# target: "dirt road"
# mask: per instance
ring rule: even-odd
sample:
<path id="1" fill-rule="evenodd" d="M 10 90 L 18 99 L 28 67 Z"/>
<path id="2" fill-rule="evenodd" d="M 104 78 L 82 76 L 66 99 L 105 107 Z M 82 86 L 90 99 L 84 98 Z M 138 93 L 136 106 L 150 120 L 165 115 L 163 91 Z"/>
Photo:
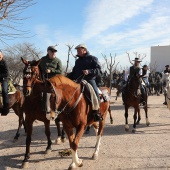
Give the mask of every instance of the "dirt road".
<path id="1" fill-rule="evenodd" d="M 131 133 L 133 120 L 133 110 L 129 109 L 129 119 L 130 131 L 125 133 L 124 126 L 124 108 L 120 97 L 112 106 L 112 113 L 114 121 L 114 124 L 110 124 L 109 116 L 108 114 L 103 137 L 101 143 L 100 151 L 98 160 L 92 160 L 91 157 L 94 151 L 95 139 L 95 132 L 91 128 L 90 134 L 83 136 L 80 142 L 78 153 L 79 157 L 83 159 L 83 167 L 78 169 L 85 170 L 115 170 L 138 169 L 136 170 L 151 169 L 153 170 L 158 169 L 170 169 L 170 111 L 163 104 L 164 98 L 162 94 L 161 96 L 149 96 L 149 117 L 150 125 L 148 128 L 145 124 L 145 117 L 143 109 L 141 109 L 141 115 L 142 117 L 141 124 L 137 126 L 137 130 L 135 134 Z M 25 137 L 23 127 L 21 131 L 21 135 L 18 142 L 13 143 L 13 139 L 18 125 L 18 118 L 12 111 L 7 117 L 0 117 L 0 170 L 12 170 L 21 169 L 22 160 L 23 160 L 25 152 Z M 47 141 L 44 131 L 44 127 L 42 122 L 38 121 L 34 123 L 34 129 L 32 137 L 31 152 L 31 156 L 28 170 L 63 170 L 68 168 L 71 162 L 71 156 L 61 158 L 57 152 L 70 147 L 67 140 L 66 143 L 59 145 L 53 145 L 53 150 L 50 154 L 46 155 L 44 153 Z M 53 142 L 57 136 L 54 122 L 51 122 L 51 135 Z M 116 100 L 112 96 L 112 102 Z M 113 90 L 113 96 L 116 93 Z"/>

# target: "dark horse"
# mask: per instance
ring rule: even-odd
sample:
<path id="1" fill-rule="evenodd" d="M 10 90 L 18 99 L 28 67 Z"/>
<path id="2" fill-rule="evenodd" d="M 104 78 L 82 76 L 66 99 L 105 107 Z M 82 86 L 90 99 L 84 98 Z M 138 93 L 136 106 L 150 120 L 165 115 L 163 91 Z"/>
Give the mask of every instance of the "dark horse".
<path id="1" fill-rule="evenodd" d="M 77 152 L 79 141 L 82 136 L 87 125 L 93 124 L 96 129 L 97 139 L 95 147 L 95 151 L 93 154 L 93 159 L 97 159 L 99 152 L 99 148 L 102 134 L 105 123 L 106 116 L 110 105 L 110 101 L 102 102 L 100 105 L 100 111 L 103 117 L 103 121 L 99 122 L 99 129 L 98 127 L 98 123 L 94 122 L 93 116 L 91 112 L 92 112 L 92 107 L 85 97 L 83 91 L 81 84 L 78 84 L 62 75 L 58 75 L 49 79 L 46 83 L 38 80 L 37 74 L 37 70 L 35 67 L 31 67 L 31 74 L 27 80 L 27 84 L 24 85 L 28 88 L 26 89 L 32 90 L 30 97 L 35 98 L 44 91 L 50 92 L 51 93 L 49 101 L 50 107 L 48 105 L 49 110 L 47 116 L 50 122 L 51 119 L 55 119 L 55 115 L 57 111 L 59 117 L 63 124 L 64 131 L 67 133 L 72 153 L 72 162 L 68 169 L 70 169 L 83 166 L 82 160 L 78 158 Z M 30 128 L 32 132 L 32 122 L 28 120 L 27 114 L 29 115 L 27 110 L 26 115 L 26 120 L 28 128 L 27 143 L 27 147 L 24 161 L 23 162 L 24 166 L 28 162 L 29 156 L 29 149 L 28 145 L 29 145 L 31 141 L 30 136 L 31 138 Z M 37 115 L 38 113 L 34 108 L 32 113 L 32 115 L 36 114 Z M 45 117 L 42 113 L 40 117 Z M 75 128 L 76 132 L 74 135 L 74 129 Z M 49 149 L 50 145 L 46 148 Z M 25 71 L 24 74 L 25 76 Z"/>
<path id="2" fill-rule="evenodd" d="M 139 123 L 141 119 L 140 112 L 140 106 L 139 106 L 141 102 L 141 95 L 139 91 L 140 83 L 139 77 L 136 75 L 135 75 L 131 77 L 131 78 L 128 82 L 127 86 L 124 88 L 122 96 L 125 108 L 125 130 L 127 131 L 129 130 L 128 119 L 128 110 L 130 106 L 134 107 L 134 121 L 132 133 L 136 131 L 136 124 L 140 124 Z M 147 93 L 146 93 L 144 101 L 145 101 L 145 103 L 143 107 L 145 112 L 146 120 L 146 124 L 148 127 L 150 123 L 148 119 L 148 115 L 147 100 L 148 96 Z M 137 118 L 137 112 L 138 114 L 138 121 Z"/>
<path id="3" fill-rule="evenodd" d="M 10 110 L 12 108 L 17 116 L 19 117 L 19 123 L 18 128 L 16 134 L 14 138 L 14 143 L 17 139 L 18 141 L 18 139 L 20 135 L 19 131 L 22 125 L 24 126 L 25 131 L 26 133 L 25 120 L 24 122 L 23 112 L 23 108 L 24 96 L 22 90 L 20 90 L 19 85 L 15 84 L 16 92 L 12 94 L 8 94 L 9 104 L 8 106 Z M 0 111 L 1 112 L 2 112 L 1 108 Z"/>
<path id="4" fill-rule="evenodd" d="M 25 100 L 23 106 L 23 107 L 25 114 L 25 119 L 27 132 L 26 143 L 26 150 L 25 157 L 23 161 L 23 168 L 27 167 L 28 165 L 28 160 L 30 156 L 30 150 L 31 138 L 33 127 L 33 123 L 36 119 L 37 120 L 44 122 L 45 128 L 45 133 L 47 137 L 48 142 L 46 150 L 46 153 L 49 153 L 51 151 L 51 147 L 52 143 L 50 136 L 51 135 L 50 128 L 50 119 L 49 121 L 46 117 L 46 115 L 42 108 L 43 107 L 42 100 L 43 102 L 42 90 L 38 87 L 39 83 L 37 82 L 42 82 L 41 75 L 38 65 L 39 65 L 40 61 L 26 61 L 25 59 L 21 58 L 22 61 L 25 65 L 25 67 L 23 71 L 23 92 L 25 96 Z M 56 124 L 58 129 L 60 129 L 60 126 L 58 121 L 55 121 Z M 63 139 L 63 143 L 65 140 L 64 133 L 63 135 L 62 133 Z M 61 138 L 61 135 L 58 134 L 59 138 Z"/>

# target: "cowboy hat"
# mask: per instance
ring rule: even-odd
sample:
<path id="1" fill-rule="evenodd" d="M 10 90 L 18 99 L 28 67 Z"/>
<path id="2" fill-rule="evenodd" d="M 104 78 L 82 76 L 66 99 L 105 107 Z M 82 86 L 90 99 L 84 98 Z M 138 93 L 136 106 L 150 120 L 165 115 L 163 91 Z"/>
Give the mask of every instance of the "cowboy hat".
<path id="1" fill-rule="evenodd" d="M 136 58 L 133 60 L 132 61 L 140 62 L 142 61 L 138 59 L 140 58 Z"/>

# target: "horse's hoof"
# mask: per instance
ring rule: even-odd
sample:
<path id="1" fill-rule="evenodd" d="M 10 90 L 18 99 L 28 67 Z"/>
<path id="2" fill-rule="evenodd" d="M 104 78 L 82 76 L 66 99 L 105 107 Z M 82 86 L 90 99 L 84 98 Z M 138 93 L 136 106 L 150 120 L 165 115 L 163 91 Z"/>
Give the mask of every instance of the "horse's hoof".
<path id="1" fill-rule="evenodd" d="M 93 154 L 92 158 L 93 160 L 97 160 L 98 158 L 98 154 Z"/>
<path id="2" fill-rule="evenodd" d="M 126 123 L 125 127 L 125 131 L 128 132 L 129 131 L 129 127 Z"/>
<path id="3" fill-rule="evenodd" d="M 22 168 L 28 168 L 29 164 L 29 162 L 23 162 L 22 164 Z"/>
<path id="4" fill-rule="evenodd" d="M 138 121 L 137 120 L 136 125 L 139 125 L 141 123 Z"/>
<path id="5" fill-rule="evenodd" d="M 64 137 L 64 138 L 60 140 L 62 141 L 60 142 L 65 143 L 67 139 Z"/>
<path id="6" fill-rule="evenodd" d="M 136 131 L 136 129 L 134 129 L 133 128 L 132 133 L 135 133 Z"/>
<path id="7" fill-rule="evenodd" d="M 150 124 L 150 122 L 147 122 L 146 125 L 149 126 Z"/>
<path id="8" fill-rule="evenodd" d="M 83 160 L 81 160 L 81 162 L 78 166 L 78 167 L 82 167 L 83 165 Z"/>
<path id="9" fill-rule="evenodd" d="M 52 150 L 51 149 L 47 149 L 45 152 L 45 154 L 47 154 L 51 153 Z"/>
<path id="10" fill-rule="evenodd" d="M 14 138 L 13 141 L 13 143 L 15 143 L 19 140 Z"/>
<path id="11" fill-rule="evenodd" d="M 113 124 L 113 120 L 110 120 L 110 123 Z"/>
<path id="12" fill-rule="evenodd" d="M 61 144 L 61 140 L 62 142 L 61 138 L 57 138 L 54 143 L 56 145 L 57 145 Z"/>

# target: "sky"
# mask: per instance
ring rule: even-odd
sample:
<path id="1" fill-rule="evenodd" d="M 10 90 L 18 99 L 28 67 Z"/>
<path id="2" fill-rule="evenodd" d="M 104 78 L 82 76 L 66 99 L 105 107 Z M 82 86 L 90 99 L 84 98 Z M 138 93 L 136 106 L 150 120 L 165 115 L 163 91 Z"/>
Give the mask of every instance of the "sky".
<path id="1" fill-rule="evenodd" d="M 27 42 L 32 43 L 46 55 L 46 50 L 48 46 L 58 44 L 57 48 L 58 50 L 57 57 L 61 59 L 63 65 L 66 65 L 68 48 L 67 45 L 75 46 L 81 43 L 85 43 L 87 46 L 90 53 L 98 58 L 101 64 L 105 63 L 102 54 L 106 56 L 110 61 L 110 55 L 114 57 L 115 55 L 115 63 L 119 63 L 117 68 L 123 68 L 130 65 L 127 54 L 128 52 L 132 61 L 136 57 L 135 52 L 141 57 L 147 56 L 143 60 L 142 64 L 149 64 L 150 60 L 150 46 L 158 46 L 170 45 L 170 0 L 45 0 L 37 0 L 35 5 L 25 10 L 21 15 L 29 18 L 22 22 L 22 29 L 29 30 L 31 36 L 28 38 L 16 39 L 9 42 L 11 46 L 18 43 Z M 74 66 L 75 59 L 71 56 L 70 67 Z M 73 47 L 73 53 L 76 54 L 76 51 Z"/>

